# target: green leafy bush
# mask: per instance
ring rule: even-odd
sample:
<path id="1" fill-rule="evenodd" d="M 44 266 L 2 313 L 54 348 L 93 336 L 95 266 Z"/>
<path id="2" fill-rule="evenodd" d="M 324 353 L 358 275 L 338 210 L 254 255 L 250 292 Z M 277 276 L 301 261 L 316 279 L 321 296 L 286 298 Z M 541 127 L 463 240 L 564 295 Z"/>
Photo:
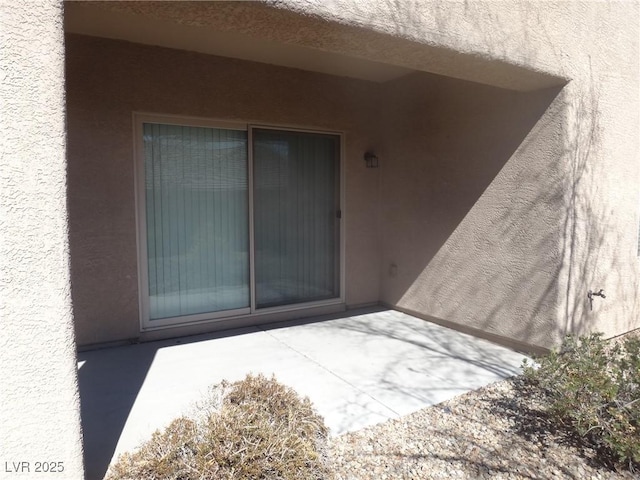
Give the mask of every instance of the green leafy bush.
<path id="1" fill-rule="evenodd" d="M 629 338 L 617 343 L 610 343 L 602 339 L 602 333 L 581 337 L 567 336 L 560 350 L 538 360 L 539 366 L 523 364 L 525 381 L 542 392 L 548 401 L 547 412 L 560 426 L 577 435 L 598 450 L 604 462 L 618 467 L 624 466 L 634 470 L 640 465 L 640 338 Z"/>
<path id="2" fill-rule="evenodd" d="M 207 399 L 199 404 L 194 416 L 178 418 L 162 431 L 158 431 L 135 452 L 122 455 L 107 475 L 108 480 L 193 480 L 218 479 L 223 480 L 248 479 L 316 480 L 330 477 L 325 456 L 327 429 L 307 398 L 302 399 L 291 389 L 261 375 L 257 376 L 248 375 L 244 380 L 231 384 L 224 382 L 212 389 Z"/>

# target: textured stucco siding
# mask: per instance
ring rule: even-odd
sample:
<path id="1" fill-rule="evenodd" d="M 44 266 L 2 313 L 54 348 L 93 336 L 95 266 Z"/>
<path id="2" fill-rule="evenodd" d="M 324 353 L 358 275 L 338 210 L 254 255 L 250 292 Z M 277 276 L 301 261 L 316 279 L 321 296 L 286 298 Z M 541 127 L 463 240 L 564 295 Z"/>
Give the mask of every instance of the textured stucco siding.
<path id="1" fill-rule="evenodd" d="M 72 191 L 71 208 L 73 275 L 79 330 L 96 332 L 94 339 L 79 333 L 82 343 L 136 335 L 137 302 L 132 201 L 130 111 L 143 110 L 344 130 L 347 134 L 346 202 L 347 262 L 347 303 L 379 301 L 420 315 L 533 346 L 550 347 L 565 333 L 599 330 L 611 336 L 640 326 L 640 267 L 636 250 L 640 216 L 639 119 L 639 2 L 420 2 L 287 0 L 260 2 L 115 2 L 100 6 L 112 12 L 173 22 L 192 28 L 231 32 L 253 41 L 293 45 L 320 52 L 385 63 L 419 72 L 382 84 L 341 79 L 282 68 L 121 44 L 119 54 L 95 56 L 71 49 L 69 77 Z M 381 169 L 362 170 L 362 150 L 373 147 L 380 156 Z M 590 311 L 586 292 L 603 288 L 608 298 L 596 298 Z M 152 55 L 178 68 L 154 70 Z M 202 99 L 212 87 L 204 79 L 215 80 L 217 99 Z M 109 228 L 92 216 L 102 204 Z M 111 313 L 95 305 L 112 305 Z M 111 67 L 94 60 L 104 57 Z M 265 88 L 276 97 L 259 93 Z"/>
<path id="2" fill-rule="evenodd" d="M 347 217 L 343 221 L 346 238 L 346 302 L 351 305 L 375 303 L 379 297 L 377 213 L 378 177 L 376 171 L 365 169 L 362 155 L 374 139 L 373 119 L 377 88 L 375 84 L 262 64 L 84 36 L 69 35 L 67 39 L 67 77 L 70 234 L 72 262 L 72 279 L 77 341 L 81 345 L 129 339 L 139 336 L 138 286 L 132 112 L 143 112 L 199 117 L 259 124 L 278 125 L 344 132 L 345 143 L 344 174 Z"/>
<path id="3" fill-rule="evenodd" d="M 518 90 L 530 90 L 563 84 L 566 78 L 552 65 L 531 63 L 530 59 L 507 55 L 501 49 L 504 38 L 524 35 L 535 40 L 539 35 L 527 28 L 536 28 L 536 2 L 519 2 L 514 9 L 516 15 L 506 25 L 492 12 L 506 10 L 504 3 L 433 1 L 406 2 L 343 0 L 334 1 L 268 0 L 259 2 L 103 2 L 99 6 L 107 11 L 138 15 L 156 20 L 165 20 L 197 28 L 211 28 L 219 31 L 237 33 L 257 41 L 266 41 L 284 45 L 293 45 L 313 49 L 310 53 L 337 52 L 352 58 L 368 60 Z M 487 47 L 495 48 L 489 53 L 485 51 Z"/>
<path id="4" fill-rule="evenodd" d="M 383 233 L 382 262 L 382 298 L 399 307 L 405 306 L 425 316 L 446 316 L 452 322 L 540 346 L 555 345 L 563 333 L 599 330 L 612 336 L 640 326 L 640 271 L 637 253 L 640 187 L 639 150 L 638 140 L 640 101 L 638 40 L 640 15 L 638 2 L 412 2 L 399 9 L 393 2 L 309 1 L 272 2 L 281 9 L 300 12 L 346 26 L 367 28 L 391 37 L 383 58 L 391 52 L 402 62 L 402 39 L 414 42 L 414 50 L 440 48 L 457 56 L 434 56 L 429 70 L 459 78 L 520 90 L 536 90 L 546 87 L 537 74 L 563 79 L 564 88 L 448 238 L 443 241 L 437 254 L 420 272 L 418 265 L 408 265 L 413 277 L 403 292 L 388 277 L 389 262 L 410 247 L 420 258 L 429 257 L 434 238 L 426 238 L 424 243 L 406 237 L 427 233 L 427 226 L 443 233 L 433 222 L 403 230 L 406 235 Z M 395 211 L 419 225 L 422 213 L 439 204 L 422 194 L 422 200 L 404 204 L 416 214 L 399 209 Z M 417 191 L 419 173 L 425 168 L 414 149 L 401 175 Z M 439 155 L 441 169 L 462 167 L 476 155 L 470 151 L 456 159 L 458 146 L 453 146 L 448 155 Z M 482 114 L 473 105 L 492 113 L 494 108 L 471 97 L 467 105 L 458 105 L 459 117 L 472 120 Z M 605 289 L 607 299 L 595 298 L 592 311 L 588 308 L 587 291 Z M 369 54 L 356 37 L 345 48 L 359 55 Z M 316 38 L 316 48 L 336 48 L 334 36 L 325 40 Z M 506 115 L 518 105 L 496 103 L 496 115 Z M 382 202 L 398 203 L 406 194 L 394 198 L 382 193 Z M 473 142 L 474 133 L 464 139 L 451 135 L 450 142 Z M 402 148 L 406 151 L 422 143 L 417 137 Z M 464 131 L 463 121 L 452 125 L 452 133 Z M 477 135 L 490 135 L 490 126 L 482 126 Z M 518 124 L 528 113 L 522 111 L 513 118 Z M 523 68 L 523 72 L 504 68 L 504 63 Z M 485 60 L 483 69 L 474 68 L 477 59 Z M 382 175 L 383 192 L 391 180 Z M 504 122 L 497 118 L 495 134 Z M 406 268 L 398 264 L 398 279 Z M 459 195 L 470 198 L 463 188 Z"/>
<path id="5" fill-rule="evenodd" d="M 79 406 L 69 276 L 66 201 L 64 98 L 64 55 L 61 2 L 44 0 L 37 2 L 0 2 L 0 259 L 0 478 L 52 478 L 81 479 L 83 475 Z M 37 462 L 45 462 L 58 473 L 37 472 Z"/>
<path id="6" fill-rule="evenodd" d="M 562 199 L 562 171 L 557 159 L 562 153 L 561 125 L 556 121 L 561 107 L 558 87 L 524 94 L 463 81 L 418 75 L 391 83 L 385 116 L 388 132 L 381 176 L 381 255 L 382 302 L 404 310 L 531 345 L 545 345 L 556 334 L 557 280 L 562 260 L 557 237 L 562 230 L 563 214 L 557 203 Z M 543 136 L 548 139 L 543 149 L 535 152 L 532 142 Z M 530 163 L 531 155 L 536 155 L 537 161 Z"/>

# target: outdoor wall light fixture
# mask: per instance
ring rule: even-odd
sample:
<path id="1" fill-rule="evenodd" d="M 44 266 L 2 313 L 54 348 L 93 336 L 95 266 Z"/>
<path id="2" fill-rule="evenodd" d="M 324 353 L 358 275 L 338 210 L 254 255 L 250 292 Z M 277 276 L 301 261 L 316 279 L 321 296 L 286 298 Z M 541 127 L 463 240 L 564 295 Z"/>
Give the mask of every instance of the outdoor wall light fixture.
<path id="1" fill-rule="evenodd" d="M 373 152 L 369 151 L 367 151 L 364 155 L 364 159 L 366 163 L 366 167 L 369 168 L 377 168 L 379 167 L 379 163 L 378 158 Z"/>

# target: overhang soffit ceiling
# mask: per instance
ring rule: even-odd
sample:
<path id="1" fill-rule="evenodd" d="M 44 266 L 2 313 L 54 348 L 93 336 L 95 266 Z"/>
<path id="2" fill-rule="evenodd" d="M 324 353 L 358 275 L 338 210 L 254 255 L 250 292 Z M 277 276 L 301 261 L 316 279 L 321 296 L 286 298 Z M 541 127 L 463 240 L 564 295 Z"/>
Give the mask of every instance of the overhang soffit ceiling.
<path id="1" fill-rule="evenodd" d="M 66 1 L 65 6 L 65 28 L 67 32 L 115 39 L 265 63 L 382 83 L 402 77 L 416 71 L 423 71 L 515 90 L 533 90 L 563 83 L 561 79 L 506 63 L 417 43 L 364 28 L 341 24 L 265 5 L 258 2 L 90 2 Z"/>

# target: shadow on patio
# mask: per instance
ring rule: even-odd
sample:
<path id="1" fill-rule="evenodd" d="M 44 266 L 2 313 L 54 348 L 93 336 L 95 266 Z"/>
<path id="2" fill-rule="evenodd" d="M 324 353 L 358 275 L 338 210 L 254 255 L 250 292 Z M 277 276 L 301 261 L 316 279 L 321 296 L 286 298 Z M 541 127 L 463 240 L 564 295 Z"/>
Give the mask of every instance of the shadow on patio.
<path id="1" fill-rule="evenodd" d="M 189 410 L 210 385 L 226 379 L 234 382 L 250 372 L 275 375 L 278 380 L 311 399 L 335 436 L 340 434 L 404 415 L 498 380 L 518 373 L 523 355 L 485 341 L 391 310 L 371 308 L 349 311 L 341 314 L 192 337 L 84 352 L 79 354 L 79 375 L 86 469 L 88 480 L 102 479 L 113 457 L 134 447 L 175 417 Z"/>

